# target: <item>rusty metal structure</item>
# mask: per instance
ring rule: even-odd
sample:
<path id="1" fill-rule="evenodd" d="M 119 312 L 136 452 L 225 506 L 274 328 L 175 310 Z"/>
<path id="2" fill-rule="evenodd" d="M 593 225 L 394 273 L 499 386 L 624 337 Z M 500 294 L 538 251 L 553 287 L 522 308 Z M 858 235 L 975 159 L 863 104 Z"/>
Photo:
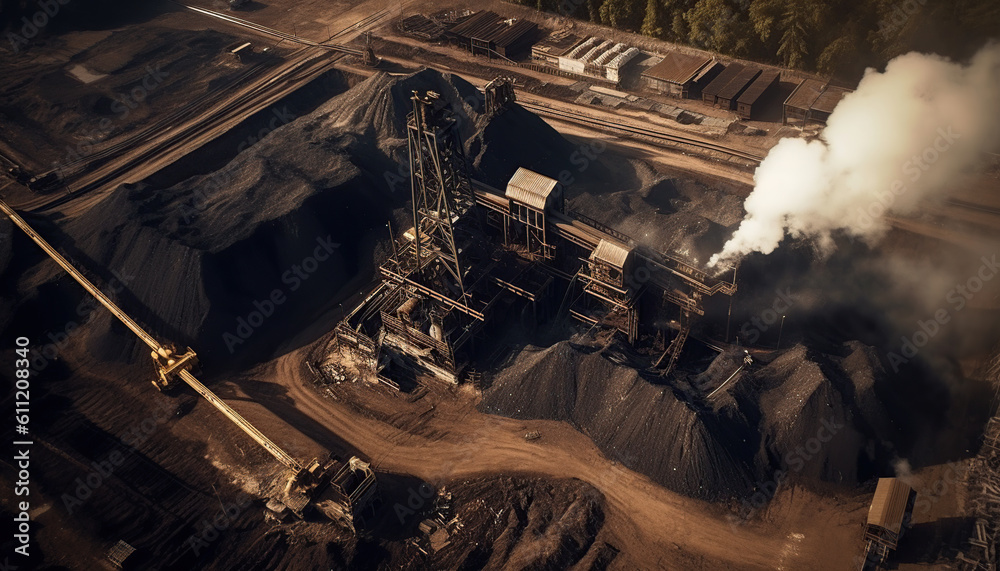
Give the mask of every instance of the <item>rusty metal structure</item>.
<path id="1" fill-rule="evenodd" d="M 189 348 L 181 352 L 171 344 L 160 342 L 147 332 L 35 231 L 6 203 L 0 200 L 0 210 L 68 274 L 150 348 L 156 376 L 152 383 L 160 391 L 173 390 L 181 381 L 193 389 L 282 464 L 286 468 L 283 488 L 270 499 L 268 506 L 276 513 L 304 517 L 307 508 L 311 506 L 353 531 L 355 518 L 373 499 L 376 485 L 374 474 L 368 465 L 356 457 L 345 463 L 331 457 L 323 461 L 315 458 L 305 466 L 287 453 L 197 379 L 193 373 L 198 364 L 195 352 Z"/>
<path id="2" fill-rule="evenodd" d="M 704 314 L 703 298 L 718 294 L 733 296 L 736 284 L 708 275 L 678 256 L 656 251 L 595 220 L 568 210 L 558 181 L 520 167 L 501 191 L 465 175 L 464 156 L 453 118 L 435 92 L 412 96 L 414 108 L 408 119 L 413 226 L 392 242 L 393 254 L 380 266 L 381 282 L 367 298 L 347 314 L 336 329 L 331 354 L 358 376 L 397 387 L 431 378 L 453 384 L 476 377 L 476 355 L 487 352 L 509 325 L 533 325 L 568 315 L 590 329 L 620 334 L 633 346 L 655 337 L 653 349 L 659 357 L 652 365 L 665 375 L 674 368 L 688 338 L 693 318 Z M 486 99 L 496 105 L 509 105 L 514 97 L 502 96 L 505 82 L 491 82 L 498 92 Z"/>
<path id="3" fill-rule="evenodd" d="M 987 423 L 984 430 L 982 445 L 977 456 L 971 459 L 968 469 L 963 478 L 967 486 L 968 501 L 970 515 L 975 518 L 973 528 L 964 549 L 957 557 L 958 563 L 957 568 L 963 571 L 996 571 L 1000 565 L 1000 553 L 997 548 L 1000 541 L 1000 416 L 994 415 Z M 994 367 L 1000 365 L 999 361 L 994 361 Z M 995 398 L 1000 397 L 999 392 Z"/>
<path id="4" fill-rule="evenodd" d="M 492 117 L 501 113 L 517 100 L 514 89 L 514 79 L 510 77 L 502 76 L 492 80 L 484 86 L 485 100 L 485 108 L 487 116 Z"/>

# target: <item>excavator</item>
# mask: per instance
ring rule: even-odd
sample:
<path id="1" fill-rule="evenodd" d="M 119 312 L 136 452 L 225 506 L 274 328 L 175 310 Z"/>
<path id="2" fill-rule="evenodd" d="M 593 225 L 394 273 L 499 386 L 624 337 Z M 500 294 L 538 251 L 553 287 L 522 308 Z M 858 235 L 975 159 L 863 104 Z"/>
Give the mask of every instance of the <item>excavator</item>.
<path id="1" fill-rule="evenodd" d="M 197 379 L 192 372 L 199 365 L 196 353 L 189 347 L 182 351 L 172 344 L 159 342 L 123 311 L 26 223 L 9 205 L 0 199 L 0 210 L 66 272 L 150 348 L 156 376 L 151 382 L 159 391 L 170 391 L 183 382 L 204 398 L 274 457 L 286 468 L 284 475 L 285 481 L 279 492 L 269 499 L 267 506 L 273 516 L 280 520 L 290 517 L 304 518 L 313 510 L 353 531 L 355 516 L 374 499 L 377 487 L 375 476 L 368 463 L 354 456 L 345 463 L 331 455 L 323 460 L 317 458 L 304 465 L 283 450 Z"/>

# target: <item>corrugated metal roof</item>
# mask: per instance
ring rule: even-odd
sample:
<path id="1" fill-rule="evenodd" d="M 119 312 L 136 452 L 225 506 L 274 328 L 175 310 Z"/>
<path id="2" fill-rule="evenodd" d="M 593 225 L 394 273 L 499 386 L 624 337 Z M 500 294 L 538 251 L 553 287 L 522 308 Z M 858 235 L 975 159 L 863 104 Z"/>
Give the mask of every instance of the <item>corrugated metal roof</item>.
<path id="1" fill-rule="evenodd" d="M 812 107 L 815 110 L 831 114 L 839 102 L 848 94 L 852 92 L 851 90 L 838 87 L 828 86 L 818 98 L 817 98 Z"/>
<path id="2" fill-rule="evenodd" d="M 696 74 L 694 78 L 694 82 L 698 83 L 702 82 L 705 77 L 712 72 L 719 73 L 725 67 L 720 63 L 714 60 L 705 66 Z"/>
<path id="3" fill-rule="evenodd" d="M 594 60 L 594 64 L 601 66 L 605 65 L 619 54 L 623 52 L 626 48 L 625 44 L 621 43 L 617 43 L 610 49 L 606 51 Z"/>
<path id="4" fill-rule="evenodd" d="M 507 47 L 535 29 L 537 25 L 529 20 L 517 19 L 508 19 L 491 11 L 481 11 L 451 29 L 449 33 L 465 38 L 473 39 L 495 44 L 499 47 Z"/>
<path id="5" fill-rule="evenodd" d="M 902 526 L 908 501 L 912 488 L 896 478 L 880 478 L 870 508 L 867 521 L 868 525 L 875 525 L 898 535 Z"/>
<path id="6" fill-rule="evenodd" d="M 620 68 L 640 54 L 638 49 L 630 46 L 627 50 L 617 55 L 611 62 L 607 64 L 606 68 L 616 69 Z"/>
<path id="7" fill-rule="evenodd" d="M 762 69 L 754 67 L 747 67 L 736 76 L 724 87 L 717 93 L 717 98 L 725 100 L 732 100 L 738 98 L 741 93 L 762 73 Z"/>
<path id="8" fill-rule="evenodd" d="M 543 211 L 548 197 L 557 185 L 557 181 L 522 167 L 520 167 L 509 181 L 506 189 L 505 196 L 517 202 L 528 205 L 537 210 Z"/>
<path id="9" fill-rule="evenodd" d="M 669 82 L 679 84 L 687 83 L 703 68 L 712 60 L 708 56 L 694 56 L 671 51 L 660 62 L 646 70 L 642 75 Z"/>
<path id="10" fill-rule="evenodd" d="M 598 45 L 590 49 L 580 60 L 588 63 L 592 63 L 594 59 L 613 47 L 614 43 L 610 40 L 605 40 Z"/>
<path id="11" fill-rule="evenodd" d="M 733 80 L 738 75 L 744 70 L 744 66 L 738 63 L 734 63 L 725 67 L 722 72 L 703 89 L 703 95 L 715 96 Z"/>
<path id="12" fill-rule="evenodd" d="M 572 34 L 568 34 L 558 37 L 552 35 L 538 42 L 533 47 L 533 51 L 555 57 L 564 55 L 581 42 L 581 38 Z"/>
<path id="13" fill-rule="evenodd" d="M 766 70 L 759 76 L 754 81 L 738 99 L 738 103 L 754 105 L 757 101 L 771 85 L 778 81 L 779 76 L 779 72 L 774 70 Z"/>
<path id="14" fill-rule="evenodd" d="M 602 238 L 591 254 L 590 259 L 602 261 L 610 265 L 619 269 L 624 268 L 626 262 L 632 250 L 628 247 Z"/>
<path id="15" fill-rule="evenodd" d="M 824 88 L 823 82 L 815 79 L 805 79 L 799 84 L 786 100 L 784 105 L 805 111 L 810 109 L 822 93 Z"/>
<path id="16" fill-rule="evenodd" d="M 564 56 L 570 59 L 575 59 L 579 57 L 585 50 L 589 50 L 593 45 L 597 43 L 598 38 L 591 36 L 581 43 L 572 49 L 572 50 Z"/>

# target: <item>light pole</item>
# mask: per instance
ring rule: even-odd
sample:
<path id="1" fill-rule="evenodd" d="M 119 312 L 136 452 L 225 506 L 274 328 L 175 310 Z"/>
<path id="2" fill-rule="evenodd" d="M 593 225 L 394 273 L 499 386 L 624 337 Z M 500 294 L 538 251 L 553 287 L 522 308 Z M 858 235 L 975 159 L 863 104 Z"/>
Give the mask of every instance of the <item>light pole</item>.
<path id="1" fill-rule="evenodd" d="M 780 322 L 779 330 L 779 334 L 776 349 L 780 349 L 780 343 L 783 330 L 783 326 L 785 318 L 785 315 L 782 315 L 781 324 Z"/>

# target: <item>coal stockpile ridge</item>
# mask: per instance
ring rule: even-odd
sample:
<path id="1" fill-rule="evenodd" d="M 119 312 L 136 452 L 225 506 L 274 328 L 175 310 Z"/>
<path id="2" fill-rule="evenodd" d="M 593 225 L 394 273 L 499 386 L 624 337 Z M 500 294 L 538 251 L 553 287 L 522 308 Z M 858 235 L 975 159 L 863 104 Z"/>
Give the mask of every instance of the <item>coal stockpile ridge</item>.
<path id="1" fill-rule="evenodd" d="M 515 418 L 565 420 L 589 435 L 608 457 L 649 476 L 669 489 L 694 497 L 716 499 L 744 497 L 774 479 L 775 471 L 782 470 L 803 479 L 853 483 L 867 479 L 885 458 L 879 458 L 879 444 L 895 440 L 894 413 L 883 406 L 874 388 L 886 376 L 873 349 L 856 342 L 846 343 L 840 355 L 819 354 L 800 345 L 785 351 L 768 362 L 760 362 L 738 376 L 710 402 L 705 396 L 725 381 L 738 367 L 742 353 L 721 354 L 702 374 L 686 379 L 682 373 L 668 385 L 652 384 L 635 369 L 613 363 L 597 351 L 565 341 L 546 348 L 527 347 L 507 367 L 497 372 L 490 388 L 486 390 L 481 407 L 488 412 Z"/>
<path id="2" fill-rule="evenodd" d="M 761 436 L 760 464 L 789 470 L 805 478 L 853 484 L 870 477 L 874 459 L 865 457 L 860 451 L 871 448 L 872 442 L 891 442 L 897 439 L 891 415 L 875 393 L 875 384 L 886 375 L 874 350 L 857 342 L 845 344 L 843 355 L 822 354 L 799 345 L 783 353 L 761 369 L 754 371 L 749 379 L 735 390 L 736 398 L 756 403 L 754 413 L 761 417 L 758 429 Z"/>
<path id="3" fill-rule="evenodd" d="M 516 117 L 508 112 L 491 119 L 479 115 L 481 96 L 471 84 L 455 76 L 426 70 L 406 76 L 376 75 L 329 99 L 307 116 L 292 118 L 214 172 L 197 175 L 163 189 L 148 181 L 111 190 L 85 212 L 59 220 L 34 217 L 29 222 L 106 290 L 117 275 L 126 286 L 113 296 L 128 313 L 158 337 L 194 347 L 205 365 L 235 366 L 266 358 L 272 349 L 300 330 L 303 323 L 348 294 L 343 286 L 370 269 L 379 242 L 388 238 L 387 220 L 398 230 L 405 223 L 411 185 L 407 173 L 406 116 L 412 109 L 412 92 L 434 90 L 459 118 L 461 134 L 475 161 L 497 161 L 491 156 L 500 153 L 513 165 L 528 161 L 544 149 L 567 145 L 558 133 L 539 121 L 537 133 L 522 135 L 528 143 L 485 145 L 481 129 Z M 53 304 L 53 295 L 81 295 L 70 288 L 54 288 L 63 276 L 56 266 L 42 263 L 27 273 L 18 284 L 18 291 L 45 290 L 45 299 L 30 295 L 17 311 L 24 317 L 52 313 L 45 306 L 74 308 L 76 299 Z M 276 293 L 283 303 L 251 328 L 241 325 Z M 117 350 L 102 351 L 100 345 L 119 347 L 133 336 L 119 327 L 120 338 L 91 345 L 93 353 L 109 356 Z M 56 316 L 36 327 L 59 330 L 65 318 Z M 238 331 L 248 335 L 232 341 Z"/>
<path id="4" fill-rule="evenodd" d="M 569 421 L 590 436 L 609 457 L 650 476 L 669 488 L 692 496 L 711 498 L 748 492 L 755 475 L 752 459 L 752 447 L 742 440 L 737 431 L 739 424 L 726 417 L 696 410 L 678 398 L 670 388 L 653 385 L 641 377 L 635 369 L 614 364 L 597 352 L 586 352 L 568 342 L 560 342 L 549 348 L 526 348 L 511 365 L 498 373 L 491 388 L 484 395 L 483 407 L 487 412 L 525 419 L 539 418 Z"/>

